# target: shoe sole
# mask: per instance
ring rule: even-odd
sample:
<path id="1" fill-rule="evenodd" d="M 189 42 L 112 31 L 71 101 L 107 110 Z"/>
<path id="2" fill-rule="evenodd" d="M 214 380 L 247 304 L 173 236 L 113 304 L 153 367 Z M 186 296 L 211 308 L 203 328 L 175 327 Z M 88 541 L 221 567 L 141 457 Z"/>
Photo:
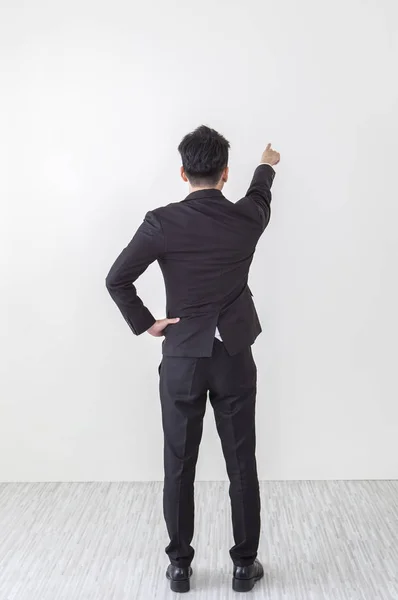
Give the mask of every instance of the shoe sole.
<path id="1" fill-rule="evenodd" d="M 171 591 L 179 593 L 185 593 L 190 591 L 190 581 L 189 579 L 181 580 L 173 580 L 167 576 L 167 578 L 170 582 L 170 585 Z"/>
<path id="2" fill-rule="evenodd" d="M 257 582 L 262 579 L 262 578 L 264 574 L 261 574 L 260 576 L 249 579 L 240 579 L 233 577 L 232 587 L 234 591 L 239 592 L 248 592 L 252 590 Z"/>

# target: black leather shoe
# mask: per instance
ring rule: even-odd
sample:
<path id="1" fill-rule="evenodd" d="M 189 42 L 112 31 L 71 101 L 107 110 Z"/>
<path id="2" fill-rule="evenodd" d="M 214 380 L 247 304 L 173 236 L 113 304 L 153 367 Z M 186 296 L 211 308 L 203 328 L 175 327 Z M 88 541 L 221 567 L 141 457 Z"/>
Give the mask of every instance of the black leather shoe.
<path id="1" fill-rule="evenodd" d="M 192 567 L 177 567 L 170 564 L 165 575 L 170 582 L 170 586 L 172 591 L 181 593 L 190 591 L 190 578 L 192 575 Z"/>
<path id="2" fill-rule="evenodd" d="M 253 589 L 254 585 L 258 581 L 264 576 L 264 571 L 261 563 L 256 559 L 252 565 L 243 567 L 237 566 L 234 567 L 233 576 L 233 581 L 232 586 L 234 591 L 241 592 L 247 592 Z"/>

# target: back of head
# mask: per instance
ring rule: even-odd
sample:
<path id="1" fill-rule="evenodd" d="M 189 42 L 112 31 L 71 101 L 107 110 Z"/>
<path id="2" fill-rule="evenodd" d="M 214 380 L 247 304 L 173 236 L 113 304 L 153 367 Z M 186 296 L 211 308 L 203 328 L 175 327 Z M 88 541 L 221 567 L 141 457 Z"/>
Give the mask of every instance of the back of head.
<path id="1" fill-rule="evenodd" d="M 228 141 L 220 134 L 216 131 L 206 126 L 202 125 L 184 137 L 178 148 L 181 155 L 183 167 L 187 178 L 192 186 L 197 187 L 209 187 L 216 186 L 219 181 L 224 170 L 228 164 L 228 153 L 230 145 Z"/>

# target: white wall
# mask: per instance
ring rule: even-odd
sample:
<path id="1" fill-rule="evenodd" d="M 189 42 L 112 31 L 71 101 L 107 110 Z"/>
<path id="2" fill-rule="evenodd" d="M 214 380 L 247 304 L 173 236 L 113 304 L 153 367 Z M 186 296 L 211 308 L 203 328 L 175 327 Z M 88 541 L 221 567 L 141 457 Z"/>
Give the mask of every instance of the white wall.
<path id="1" fill-rule="evenodd" d="M 131 237 L 148 209 L 156 207 L 166 195 L 173 202 L 187 194 L 178 177 L 179 159 L 175 148 L 184 133 L 204 122 L 218 129 L 231 140 L 231 180 L 225 192 L 231 200 L 243 195 L 265 144 L 271 140 L 283 155 L 275 185 L 272 223 L 259 246 L 250 281 L 265 330 L 254 349 L 259 366 L 258 451 L 260 478 L 394 478 L 398 476 L 397 348 L 398 344 L 397 222 L 398 98 L 398 8 L 395 0 L 340 0 L 332 2 L 281 0 L 145 2 L 92 0 L 4 2 L 0 19 L 1 91 L 1 278 L 0 301 L 1 335 L 0 480 L 147 480 L 162 478 L 162 443 L 156 372 L 161 346 L 148 336 L 135 339 L 105 291 L 104 278 L 113 260 Z M 208 413 L 198 472 L 200 479 L 221 479 L 226 477 L 212 418 Z M 139 292 L 159 318 L 164 315 L 164 295 L 159 269 L 154 265 L 141 280 Z"/>

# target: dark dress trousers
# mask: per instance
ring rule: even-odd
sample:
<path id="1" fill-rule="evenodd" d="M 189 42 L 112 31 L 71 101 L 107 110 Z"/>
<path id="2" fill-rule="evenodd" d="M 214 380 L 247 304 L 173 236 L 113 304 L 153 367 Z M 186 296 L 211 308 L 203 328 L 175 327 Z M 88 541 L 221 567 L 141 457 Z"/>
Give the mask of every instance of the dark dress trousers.
<path id="1" fill-rule="evenodd" d="M 163 359 L 159 370 L 164 442 L 165 480 L 164 485 L 164 514 L 171 542 L 166 549 L 172 563 L 178 566 L 189 566 L 195 553 L 191 545 L 194 521 L 194 478 L 207 396 L 212 404 L 229 476 L 234 540 L 231 556 L 237 566 L 246 566 L 253 562 L 257 554 L 260 529 L 260 503 L 255 454 L 255 425 L 256 369 L 250 349 L 261 329 L 248 284 L 249 270 L 257 243 L 270 219 L 271 188 L 275 172 L 270 165 L 258 165 L 245 198 L 231 204 L 216 188 L 193 192 L 184 200 L 149 212 L 132 240 L 115 262 L 106 279 L 107 288 L 133 332 L 138 335 L 148 330 L 156 320 L 138 296 L 133 282 L 157 259 L 164 277 L 167 303 L 167 318 L 180 317 L 179 323 L 166 327 L 163 345 Z M 223 341 L 215 340 L 216 327 Z"/>

